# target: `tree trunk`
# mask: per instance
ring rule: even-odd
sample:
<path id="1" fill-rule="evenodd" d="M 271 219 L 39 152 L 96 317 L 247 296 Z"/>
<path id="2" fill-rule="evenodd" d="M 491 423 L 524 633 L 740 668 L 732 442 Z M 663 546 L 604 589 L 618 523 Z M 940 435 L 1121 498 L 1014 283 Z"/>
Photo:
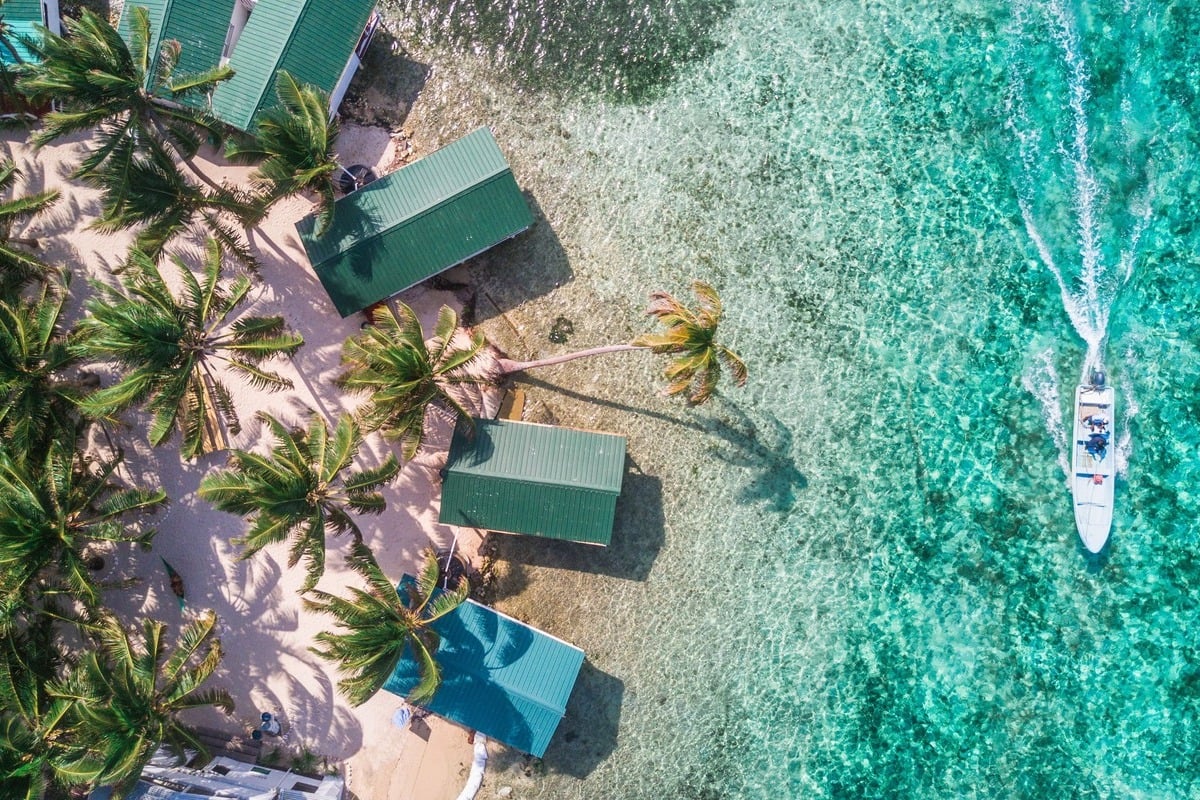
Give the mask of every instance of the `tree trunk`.
<path id="1" fill-rule="evenodd" d="M 520 362 L 504 358 L 498 359 L 498 364 L 501 375 L 507 375 L 512 373 L 525 371 L 536 368 L 569 362 L 581 358 L 609 353 L 622 352 L 636 350 L 646 350 L 650 348 L 626 344 L 620 344 L 597 347 L 562 355 L 536 360 Z"/>

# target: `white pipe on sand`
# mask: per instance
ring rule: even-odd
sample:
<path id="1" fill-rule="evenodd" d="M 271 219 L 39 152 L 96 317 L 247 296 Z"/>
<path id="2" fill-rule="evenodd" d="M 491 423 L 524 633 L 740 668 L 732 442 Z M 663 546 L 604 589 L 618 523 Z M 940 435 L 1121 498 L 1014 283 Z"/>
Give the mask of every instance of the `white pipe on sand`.
<path id="1" fill-rule="evenodd" d="M 456 800 L 472 800 L 481 787 L 488 755 L 486 746 L 487 742 L 487 737 L 477 732 L 474 741 L 474 756 L 467 783 Z"/>

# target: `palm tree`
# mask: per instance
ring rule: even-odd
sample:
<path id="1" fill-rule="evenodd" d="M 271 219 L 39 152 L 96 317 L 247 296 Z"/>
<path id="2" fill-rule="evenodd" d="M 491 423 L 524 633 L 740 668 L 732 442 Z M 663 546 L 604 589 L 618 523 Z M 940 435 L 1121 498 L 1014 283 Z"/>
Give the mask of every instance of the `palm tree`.
<path id="1" fill-rule="evenodd" d="M 704 282 L 697 280 L 691 284 L 699 304 L 696 311 L 690 310 L 667 292 L 657 291 L 651 293 L 651 304 L 646 313 L 656 317 L 668 330 L 659 334 L 642 334 L 629 344 L 604 346 L 539 360 L 519 362 L 504 358 L 499 359 L 498 366 L 501 375 L 562 363 L 589 356 L 613 352 L 647 349 L 654 353 L 676 356 L 663 372 L 669 383 L 665 391 L 668 396 L 687 392 L 689 404 L 703 404 L 710 398 L 718 382 L 723 366 L 728 369 L 737 385 L 744 386 L 748 374 L 745 364 L 733 351 L 717 342 L 715 338 L 718 324 L 723 314 L 722 304 L 715 290 Z"/>
<path id="2" fill-rule="evenodd" d="M 80 345 L 89 357 L 115 360 L 126 369 L 116 384 L 98 391 L 82 401 L 81 408 L 91 416 L 108 418 L 136 404 L 144 403 L 153 416 L 148 435 L 152 445 L 162 444 L 177 426 L 182 434 L 181 451 L 186 459 L 227 448 L 222 423 L 235 436 L 241 427 L 229 390 L 215 372 L 219 363 L 245 379 L 256 388 L 273 391 L 292 387 L 292 381 L 260 366 L 263 361 L 281 355 L 291 356 L 303 343 L 303 337 L 287 330 L 282 317 L 241 317 L 232 322 L 227 321 L 247 298 L 251 287 L 250 279 L 241 275 L 226 285 L 221 282 L 222 248 L 215 240 L 208 241 L 201 276 L 194 275 L 177 255 L 172 257 L 183 284 L 180 298 L 172 294 L 152 257 L 133 250 L 122 274 L 123 291 L 97 284 L 98 295 L 87 302 L 88 316 L 79 323 Z"/>
<path id="3" fill-rule="evenodd" d="M 68 704 L 65 720 L 70 735 L 67 751 L 57 767 L 75 783 L 112 784 L 114 799 L 119 800 L 136 784 L 142 770 L 158 747 L 166 745 L 181 753 L 187 747 L 203 754 L 206 749 L 195 734 L 180 722 L 177 715 L 186 710 L 213 706 L 231 714 L 235 704 L 225 689 L 201 688 L 219 666 L 223 649 L 214 634 L 218 618 L 210 610 L 183 627 L 173 650 L 166 648 L 164 623 L 148 619 L 142 622 L 142 635 L 136 642 L 116 619 L 107 615 L 96 628 L 98 646 L 85 651 L 77 667 L 63 679 L 49 683 L 48 692 Z"/>
<path id="4" fill-rule="evenodd" d="M 67 378 L 64 373 L 78 361 L 78 352 L 71 335 L 63 331 L 59 324 L 67 296 L 64 288 L 44 283 L 38 298 L 0 301 L 0 447 L 19 461 L 29 454 L 44 454 L 52 440 L 74 435 L 79 423 L 77 404 L 85 392 L 81 382 Z"/>
<path id="5" fill-rule="evenodd" d="M 241 141 L 231 139 L 226 146 L 226 158 L 241 163 L 261 163 L 251 177 L 253 182 L 267 191 L 274 200 L 306 192 L 313 192 L 318 197 L 316 236 L 322 236 L 332 222 L 334 211 L 335 175 L 344 170 L 337 162 L 335 150 L 339 129 L 337 121 L 330 118 L 328 94 L 313 85 L 300 85 L 287 71 L 281 70 L 277 73 L 276 90 L 279 104 L 260 117 L 255 136 Z"/>
<path id="6" fill-rule="evenodd" d="M 418 665 L 420 679 L 408 697 L 414 704 L 425 704 L 433 697 L 441 682 L 441 673 L 435 657 L 441 639 L 431 625 L 458 607 L 469 595 L 469 584 L 463 579 L 454 591 L 438 591 L 439 568 L 435 554 L 427 549 L 418 577 L 398 590 L 383 573 L 370 551 L 364 544 L 356 542 L 347 562 L 368 581 L 366 591 L 351 587 L 349 600 L 314 590 L 315 599 L 304 601 L 309 610 L 330 614 L 344 633 L 322 631 L 314 637 L 323 647 L 309 648 L 316 654 L 338 665 L 347 676 L 339 681 L 338 688 L 354 707 L 366 702 L 386 683 L 406 650 L 411 650 Z"/>
<path id="7" fill-rule="evenodd" d="M 24 594 L 36 579 L 52 591 L 60 587 L 92 608 L 100 602 L 100 596 L 87 567 L 83 549 L 93 541 L 134 542 L 147 547 L 155 532 L 130 519 L 134 515 L 154 512 L 166 504 L 165 491 L 124 487 L 112 479 L 123 458 L 120 453 L 110 459 L 85 456 L 73 450 L 73 436 L 52 444 L 43 459 L 16 460 L 6 452 L 0 452 L 0 573 L 7 577 L 3 591 L 7 606 Z"/>
<path id="8" fill-rule="evenodd" d="M 42 61 L 29 66 L 18 85 L 32 100 L 60 100 L 66 106 L 47 115 L 33 141 L 40 146 L 76 132 L 97 130 L 98 142 L 73 175 L 78 178 L 93 175 L 104 165 L 115 174 L 122 173 L 139 154 L 154 152 L 173 154 L 188 163 L 205 140 L 222 141 L 224 127 L 216 117 L 199 107 L 185 103 L 205 96 L 220 82 L 233 76 L 226 65 L 193 75 L 174 75 L 182 47 L 177 40 L 163 42 L 160 53 L 150 52 L 151 34 L 149 12 L 143 7 L 133 7 L 129 15 L 130 44 L 126 43 L 114 27 L 103 17 L 85 8 L 78 18 L 66 20 L 67 36 L 45 32 L 40 46 Z"/>
<path id="9" fill-rule="evenodd" d="M 370 397 L 360 415 L 364 427 L 370 430 L 383 429 L 385 437 L 401 440 L 403 458 L 412 459 L 424 441 L 426 413 L 431 407 L 470 421 L 470 415 L 454 395 L 456 385 L 483 385 L 487 380 L 472 375 L 467 368 L 484 354 L 485 343 L 482 334 L 461 332 L 455 312 L 444 305 L 440 311 L 432 339 L 427 343 L 415 313 L 405 304 L 397 303 L 397 313 L 385 306 L 377 310 L 373 323 L 360 335 L 346 341 L 341 360 L 349 369 L 335 380 L 339 387 L 352 392 L 370 392 Z"/>
<path id="10" fill-rule="evenodd" d="M 48 697 L 45 688 L 64 659 L 53 642 L 52 620 L 41 616 L 26 630 L 8 630 L 0 638 L 0 769 L 6 783 L 4 797 L 22 800 L 41 800 L 50 784 L 56 760 L 61 750 L 58 739 L 66 704 Z"/>
<path id="11" fill-rule="evenodd" d="M 377 489 L 395 478 L 401 468 L 392 455 L 377 468 L 350 470 L 362 442 L 362 433 L 352 418 L 344 415 L 331 435 L 324 421 L 314 414 L 307 431 L 290 430 L 273 417 L 264 413 L 261 418 L 274 434 L 275 446 L 268 455 L 236 450 L 231 453 L 232 468 L 205 476 L 198 494 L 222 511 L 254 517 L 249 531 L 239 542 L 245 546 L 241 558 L 248 558 L 267 545 L 292 538 L 288 567 L 293 567 L 303 558 L 306 562 L 307 575 L 301 591 L 307 592 L 317 584 L 324 571 L 326 534 L 352 533 L 356 541 L 361 541 L 361 532 L 348 512 L 380 514 L 386 503 Z"/>
<path id="12" fill-rule="evenodd" d="M 22 223 L 49 208 L 59 197 L 58 191 L 47 191 L 23 197 L 0 201 L 0 292 L 6 295 L 12 294 L 19 287 L 32 280 L 44 280 L 53 272 L 53 268 L 31 254 L 25 248 L 38 246 L 37 240 L 18 238 L 12 235 L 14 226 Z M 0 161 L 0 194 L 11 191 L 19 171 L 11 160 Z"/>

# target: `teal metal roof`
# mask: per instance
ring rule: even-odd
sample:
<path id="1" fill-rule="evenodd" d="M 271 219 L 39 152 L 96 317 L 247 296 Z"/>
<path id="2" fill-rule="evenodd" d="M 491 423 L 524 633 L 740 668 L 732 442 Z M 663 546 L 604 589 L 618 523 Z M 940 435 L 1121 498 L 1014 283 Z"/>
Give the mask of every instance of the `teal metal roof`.
<path id="1" fill-rule="evenodd" d="M 624 475 L 625 438 L 618 435 L 512 421 L 476 419 L 474 437 L 470 437 L 464 426 L 459 426 L 452 441 L 442 489 L 440 523 L 604 545 L 610 543 L 617 499 Z"/>
<path id="2" fill-rule="evenodd" d="M 564 713 L 585 655 L 582 650 L 470 599 L 432 625 L 442 640 L 435 657 L 444 677 L 441 687 L 427 706 L 430 711 L 534 756 L 542 757 Z M 397 695 L 406 696 L 418 682 L 416 663 L 408 649 L 383 688 Z"/>
<path id="3" fill-rule="evenodd" d="M 218 86 L 213 95 L 213 108 L 218 117 L 241 130 L 251 131 L 259 114 L 276 105 L 275 86 L 276 72 L 286 69 L 300 84 L 313 84 L 328 93 L 334 89 L 354 50 L 376 4 L 376 0 L 258 0 L 228 62 L 236 76 Z"/>
<path id="4" fill-rule="evenodd" d="M 23 36 L 40 42 L 40 34 L 35 27 L 45 24 L 40 0 L 7 0 L 0 4 L 0 16 L 9 30 L 8 40 L 15 50 L 21 62 L 29 62 L 36 59 L 22 41 Z M 10 65 L 16 63 L 7 47 L 0 47 L 0 62 Z"/>
<path id="5" fill-rule="evenodd" d="M 144 7 L 149 14 L 151 35 L 150 50 L 157 66 L 162 42 L 172 40 L 180 41 L 181 48 L 180 58 L 173 74 L 185 75 L 203 72 L 218 67 L 236 0 L 128 0 L 123 8 L 118 30 L 126 41 L 130 41 L 129 28 L 130 11 L 132 7 Z"/>
<path id="6" fill-rule="evenodd" d="M 489 129 L 482 127 L 455 142 L 336 201 L 334 222 L 322 238 L 315 237 L 315 216 L 304 217 L 296 226 L 314 270 L 341 315 L 346 316 L 387 298 L 500 243 L 531 226 L 534 217 Z"/>

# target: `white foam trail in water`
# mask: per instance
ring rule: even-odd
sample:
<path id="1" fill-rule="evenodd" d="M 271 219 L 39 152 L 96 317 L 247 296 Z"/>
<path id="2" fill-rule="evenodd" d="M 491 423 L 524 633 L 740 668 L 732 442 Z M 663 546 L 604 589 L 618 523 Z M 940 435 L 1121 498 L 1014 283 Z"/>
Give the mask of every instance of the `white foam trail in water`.
<path id="1" fill-rule="evenodd" d="M 1068 459 L 1068 436 L 1062 414 L 1059 386 L 1061 382 L 1054 365 L 1054 349 L 1047 347 L 1036 354 L 1031 363 L 1022 376 L 1022 386 L 1037 399 L 1041 407 L 1043 420 L 1055 444 L 1058 454 L 1058 462 L 1063 471 L 1065 481 L 1070 478 L 1070 465 Z"/>

